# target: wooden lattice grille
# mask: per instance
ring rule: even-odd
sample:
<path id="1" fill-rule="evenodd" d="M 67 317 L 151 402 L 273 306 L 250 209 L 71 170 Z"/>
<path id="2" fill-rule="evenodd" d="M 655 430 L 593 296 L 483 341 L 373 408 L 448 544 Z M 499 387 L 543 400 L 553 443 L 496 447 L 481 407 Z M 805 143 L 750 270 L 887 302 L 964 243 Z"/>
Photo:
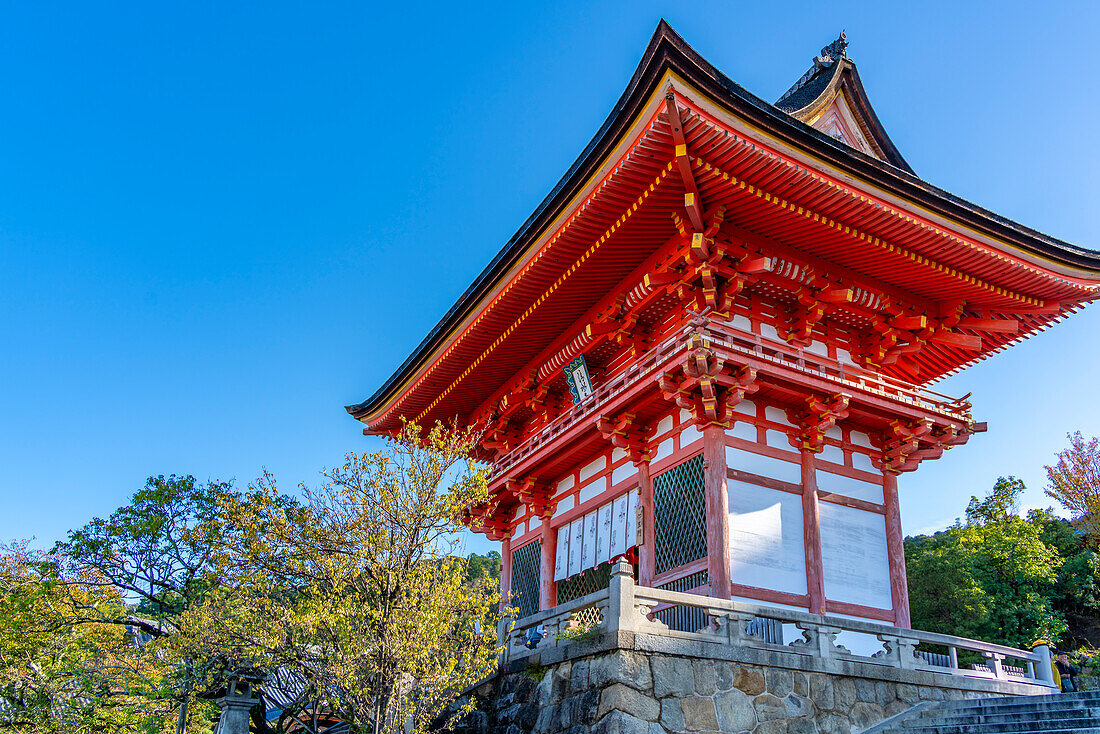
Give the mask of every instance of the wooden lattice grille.
<path id="1" fill-rule="evenodd" d="M 704 487 L 703 458 L 701 454 L 667 471 L 654 478 L 655 528 L 655 573 L 659 575 L 705 557 L 707 552 L 706 517 Z"/>
<path id="2" fill-rule="evenodd" d="M 709 619 L 704 610 L 692 607 L 672 606 L 655 612 L 654 616 L 673 630 L 687 632 L 695 632 L 709 625 Z M 661 585 L 657 588 L 667 590 L 687 593 L 709 584 L 709 575 L 707 570 L 703 570 Z"/>
<path id="3" fill-rule="evenodd" d="M 541 541 L 536 540 L 512 552 L 511 581 L 511 597 L 510 604 L 516 608 L 518 617 L 522 618 L 539 611 L 539 597 L 541 554 Z"/>

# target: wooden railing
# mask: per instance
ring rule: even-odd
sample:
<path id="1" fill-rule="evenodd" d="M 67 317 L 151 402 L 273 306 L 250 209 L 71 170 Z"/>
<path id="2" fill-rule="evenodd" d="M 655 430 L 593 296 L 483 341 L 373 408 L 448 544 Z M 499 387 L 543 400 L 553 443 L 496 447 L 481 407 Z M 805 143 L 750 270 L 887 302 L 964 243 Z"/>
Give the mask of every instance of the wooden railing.
<path id="1" fill-rule="evenodd" d="M 1048 689 L 1054 687 L 1049 647 L 1041 646 L 1030 651 L 943 634 L 899 628 L 877 623 L 764 606 L 679 592 L 635 586 L 632 567 L 622 557 L 613 564 L 609 587 L 549 610 L 539 612 L 502 627 L 501 632 L 505 639 L 503 658 L 510 661 L 574 644 L 579 640 L 625 631 L 661 636 L 817 658 L 819 668 L 829 669 L 828 661 L 844 661 L 974 678 L 1009 680 Z M 702 614 L 689 615 L 705 621 L 698 630 L 671 629 L 656 618 L 655 611 L 668 608 L 695 609 Z M 836 642 L 838 635 L 847 631 L 881 642 L 879 651 L 870 655 L 855 654 Z M 786 645 L 775 642 L 775 636 L 760 633 L 777 625 L 793 625 L 802 636 Z M 959 665 L 960 654 L 986 661 L 968 666 Z M 917 648 L 931 646 L 948 650 L 945 655 L 928 654 Z"/>
<path id="2" fill-rule="evenodd" d="M 676 361 L 693 344 L 703 343 L 730 357 L 761 361 L 816 377 L 835 384 L 839 389 L 853 390 L 908 404 L 958 420 L 970 420 L 970 404 L 962 399 L 957 399 L 872 372 L 756 335 L 743 332 L 718 322 L 712 322 L 702 327 L 688 326 L 656 345 L 619 373 L 612 375 L 588 397 L 557 416 L 535 433 L 493 462 L 493 477 L 498 477 L 584 421 L 592 420 L 599 411 L 606 410 L 608 402 L 643 380 L 655 380 L 660 371 Z"/>

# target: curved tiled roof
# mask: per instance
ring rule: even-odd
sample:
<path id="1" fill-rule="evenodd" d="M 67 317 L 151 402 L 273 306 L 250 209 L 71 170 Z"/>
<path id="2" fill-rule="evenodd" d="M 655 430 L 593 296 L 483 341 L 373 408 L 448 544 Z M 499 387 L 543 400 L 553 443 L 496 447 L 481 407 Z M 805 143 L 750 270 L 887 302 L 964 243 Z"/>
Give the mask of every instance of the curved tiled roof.
<path id="1" fill-rule="evenodd" d="M 662 19 L 632 79 L 601 128 L 552 191 L 393 375 L 368 399 L 345 409 L 362 421 L 386 406 L 427 365 L 429 360 L 521 260 L 532 245 L 578 194 L 623 138 L 666 72 L 673 72 L 702 91 L 717 104 L 797 150 L 801 150 L 850 175 L 898 195 L 934 213 L 1058 266 L 1094 277 L 1100 273 L 1100 253 L 1066 243 L 1002 217 L 918 179 L 896 151 L 867 102 L 854 65 L 843 56 L 803 81 L 775 105 L 758 98 L 722 74 L 686 43 Z M 873 137 L 884 153 L 885 161 L 854 149 L 801 121 L 787 110 L 807 99 L 810 105 L 835 83 L 845 83 L 859 114 L 882 132 Z"/>

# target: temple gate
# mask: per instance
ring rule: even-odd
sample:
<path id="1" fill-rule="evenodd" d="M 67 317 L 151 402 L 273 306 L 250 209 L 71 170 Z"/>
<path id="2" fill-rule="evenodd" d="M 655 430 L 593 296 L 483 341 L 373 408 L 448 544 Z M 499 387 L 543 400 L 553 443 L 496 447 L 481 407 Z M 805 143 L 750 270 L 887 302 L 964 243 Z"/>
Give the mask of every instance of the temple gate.
<path id="1" fill-rule="evenodd" d="M 544 202 L 394 376 L 371 399 L 347 409 L 372 435 L 394 432 L 404 417 L 422 423 L 455 418 L 484 432 L 478 456 L 492 464 L 492 503 L 468 509 L 469 527 L 503 543 L 502 589 L 518 612 L 506 659 L 568 660 L 562 629 L 594 623 L 604 631 L 716 641 L 723 646 L 814 656 L 773 665 L 866 676 L 861 659 L 907 671 L 967 677 L 950 690 L 1017 692 L 1045 690 L 1041 655 L 911 631 L 897 479 L 985 430 L 967 398 L 939 394 L 930 384 L 1057 322 L 1094 297 L 1100 284 L 1100 257 L 1012 222 L 921 181 L 897 151 L 871 108 L 843 35 L 816 57 L 810 70 L 773 105 L 758 99 L 720 74 L 662 22 L 628 88 L 600 131 Z M 980 651 L 989 664 L 961 670 L 957 650 Z M 603 649 L 628 649 L 620 636 Z"/>

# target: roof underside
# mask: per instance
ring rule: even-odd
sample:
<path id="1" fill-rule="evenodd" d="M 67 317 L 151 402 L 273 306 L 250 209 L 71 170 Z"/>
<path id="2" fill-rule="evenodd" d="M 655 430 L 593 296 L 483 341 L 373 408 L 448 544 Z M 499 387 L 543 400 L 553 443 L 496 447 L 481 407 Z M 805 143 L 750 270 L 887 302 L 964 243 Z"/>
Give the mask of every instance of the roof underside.
<path id="1" fill-rule="evenodd" d="M 984 356 L 1057 319 L 1070 307 L 1090 297 L 1100 264 L 1100 256 L 1037 233 L 958 199 L 915 178 L 898 155 L 900 165 L 859 153 L 744 91 L 711 67 L 662 21 L 630 85 L 603 127 L 551 194 L 403 365 L 370 399 L 347 410 L 379 431 L 403 416 L 425 420 L 467 417 L 496 389 L 572 335 L 580 318 L 677 232 L 669 213 L 683 210 L 685 187 L 673 164 L 675 146 L 667 113 L 649 105 L 667 71 L 681 77 L 689 87 L 674 82 L 695 180 L 707 209 L 725 206 L 726 232 L 741 237 L 758 235 L 828 262 L 839 272 L 858 273 L 863 281 L 916 305 L 963 301 L 970 307 L 1018 315 L 1021 333 L 994 335 Z M 771 150 L 720 120 L 719 113 L 743 119 L 793 148 L 1006 244 L 1000 251 L 849 186 L 775 148 Z M 920 355 L 922 377 L 932 379 L 973 361 L 976 355 L 938 344 Z M 862 87 L 847 60 L 834 64 L 827 83 L 808 104 L 845 87 L 858 105 Z M 633 128 L 634 139 L 599 182 L 591 178 Z M 820 86 L 815 76 L 780 103 L 799 104 Z"/>

